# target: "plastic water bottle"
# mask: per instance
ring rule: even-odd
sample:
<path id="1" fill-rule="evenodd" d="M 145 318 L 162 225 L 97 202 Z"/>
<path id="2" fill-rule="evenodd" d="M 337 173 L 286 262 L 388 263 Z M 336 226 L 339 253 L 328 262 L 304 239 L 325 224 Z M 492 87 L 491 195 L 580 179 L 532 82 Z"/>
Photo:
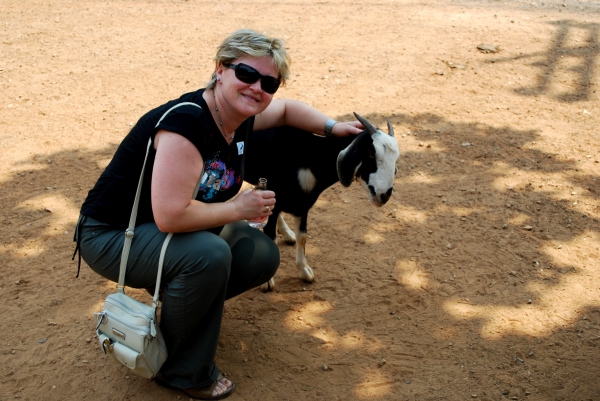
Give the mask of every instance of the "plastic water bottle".
<path id="1" fill-rule="evenodd" d="M 259 217 L 248 221 L 248 223 L 251 227 L 259 229 L 263 229 L 266 225 L 268 221 L 268 216 L 263 216 L 265 217 Z M 261 190 L 266 190 L 267 188 L 267 179 L 265 178 L 259 178 L 258 184 L 253 188 L 254 191 Z"/>

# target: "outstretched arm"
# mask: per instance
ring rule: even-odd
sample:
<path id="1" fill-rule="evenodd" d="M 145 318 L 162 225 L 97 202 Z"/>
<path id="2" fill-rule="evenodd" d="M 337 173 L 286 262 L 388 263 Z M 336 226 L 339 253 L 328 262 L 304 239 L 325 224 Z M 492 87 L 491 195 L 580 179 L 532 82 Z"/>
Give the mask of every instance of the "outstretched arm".
<path id="1" fill-rule="evenodd" d="M 255 117 L 254 129 L 259 130 L 281 126 L 291 126 L 321 135 L 324 135 L 325 124 L 329 119 L 329 117 L 317 109 L 302 102 L 288 99 L 277 99 L 272 101 L 268 107 L 261 113 Z M 364 128 L 360 122 L 356 121 L 339 122 L 334 125 L 332 130 L 333 136 L 339 136 L 358 135 Z"/>

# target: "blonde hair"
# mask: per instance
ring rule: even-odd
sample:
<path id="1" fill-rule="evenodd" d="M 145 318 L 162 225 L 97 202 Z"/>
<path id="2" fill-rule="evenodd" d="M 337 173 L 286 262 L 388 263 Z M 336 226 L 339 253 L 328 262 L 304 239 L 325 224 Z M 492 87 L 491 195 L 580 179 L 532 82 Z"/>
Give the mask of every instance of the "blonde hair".
<path id="1" fill-rule="evenodd" d="M 217 53 L 214 59 L 216 67 L 221 64 L 234 62 L 233 61 L 244 56 L 258 57 L 270 56 L 279 74 L 279 78 L 283 87 L 289 77 L 291 60 L 285 48 L 283 41 L 277 38 L 271 38 L 250 29 L 242 29 L 234 32 L 226 38 L 218 48 Z M 214 89 L 216 82 L 216 72 L 213 72 L 211 79 L 206 86 L 207 89 Z"/>

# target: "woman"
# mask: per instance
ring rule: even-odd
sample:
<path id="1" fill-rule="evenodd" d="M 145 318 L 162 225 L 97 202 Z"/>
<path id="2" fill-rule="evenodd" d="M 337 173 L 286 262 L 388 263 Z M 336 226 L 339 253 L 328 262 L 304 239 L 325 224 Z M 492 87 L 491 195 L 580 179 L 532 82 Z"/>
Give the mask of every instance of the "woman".
<path id="1" fill-rule="evenodd" d="M 125 138 L 82 206 L 77 238 L 81 256 L 93 270 L 108 279 L 118 281 L 119 267 L 124 231 L 127 227 L 149 138 L 153 139 L 148 158 L 126 275 L 126 286 L 138 288 L 154 288 L 161 245 L 168 232 L 176 232 L 168 246 L 164 264 L 161 327 L 169 355 L 156 380 L 161 385 L 178 389 L 195 399 L 222 399 L 233 393 L 235 385 L 221 375 L 214 362 L 225 300 L 267 282 L 275 273 L 279 264 L 279 253 L 275 244 L 260 231 L 250 227 L 245 220 L 269 216 L 277 203 L 273 191 L 244 191 L 232 200 L 242 185 L 243 160 L 245 139 L 251 131 L 287 125 L 318 133 L 342 136 L 360 133 L 362 126 L 359 122 L 337 123 L 315 109 L 303 103 L 289 100 L 273 100 L 274 94 L 289 76 L 289 57 L 281 40 L 267 37 L 250 30 L 240 30 L 227 37 L 219 48 L 215 60 L 216 68 L 206 88 L 184 95 L 145 114 Z M 170 112 L 157 124 L 166 111 L 180 102 L 196 103 L 178 107 Z M 190 199 L 200 176 L 199 191 L 196 199 Z"/>

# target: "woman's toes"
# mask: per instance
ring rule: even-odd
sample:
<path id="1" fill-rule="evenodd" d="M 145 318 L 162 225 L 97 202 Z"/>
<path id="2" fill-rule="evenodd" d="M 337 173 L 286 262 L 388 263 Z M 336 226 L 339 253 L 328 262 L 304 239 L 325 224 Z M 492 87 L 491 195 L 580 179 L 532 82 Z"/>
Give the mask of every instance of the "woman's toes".
<path id="1" fill-rule="evenodd" d="M 220 381 L 219 381 L 213 390 L 212 393 L 213 396 L 217 396 L 222 394 L 226 392 L 227 388 L 227 386 Z"/>
<path id="2" fill-rule="evenodd" d="M 234 384 L 231 381 L 223 377 L 219 381 L 219 383 L 224 384 L 227 389 L 231 387 Z"/>

